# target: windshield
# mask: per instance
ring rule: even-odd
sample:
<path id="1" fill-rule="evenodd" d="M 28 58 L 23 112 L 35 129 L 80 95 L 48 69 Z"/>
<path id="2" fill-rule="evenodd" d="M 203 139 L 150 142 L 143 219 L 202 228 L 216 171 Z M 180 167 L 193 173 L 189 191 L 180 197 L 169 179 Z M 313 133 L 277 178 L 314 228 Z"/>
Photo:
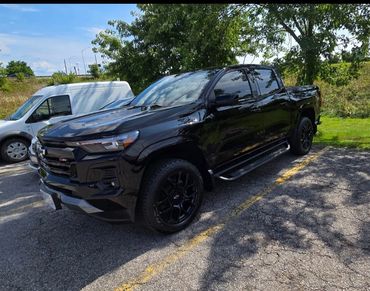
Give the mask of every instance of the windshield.
<path id="1" fill-rule="evenodd" d="M 174 106 L 186 104 L 196 101 L 199 97 L 202 91 L 211 78 L 217 73 L 217 70 L 205 70 L 201 71 L 192 72 L 168 76 L 164 77 L 151 85 L 139 94 L 130 104 L 134 106 Z"/>
<path id="2" fill-rule="evenodd" d="M 11 115 L 8 118 L 8 120 L 17 120 L 23 117 L 38 101 L 42 96 L 43 95 L 33 95 L 24 103 Z"/>

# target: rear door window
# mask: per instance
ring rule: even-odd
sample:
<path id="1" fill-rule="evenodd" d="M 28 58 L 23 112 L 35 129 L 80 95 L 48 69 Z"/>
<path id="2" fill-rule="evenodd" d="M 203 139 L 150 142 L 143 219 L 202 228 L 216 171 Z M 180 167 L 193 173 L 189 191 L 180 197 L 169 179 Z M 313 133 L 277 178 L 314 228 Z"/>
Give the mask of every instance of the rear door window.
<path id="1" fill-rule="evenodd" d="M 50 113 L 51 117 L 55 116 L 59 116 L 68 115 L 72 114 L 70 100 L 68 95 L 65 95 L 61 96 L 57 96 L 49 98 L 49 103 Z"/>
<path id="2" fill-rule="evenodd" d="M 253 75 L 256 82 L 260 91 L 260 95 L 270 95 L 276 93 L 280 88 L 275 74 L 273 70 L 269 69 L 256 69 L 253 71 Z"/>

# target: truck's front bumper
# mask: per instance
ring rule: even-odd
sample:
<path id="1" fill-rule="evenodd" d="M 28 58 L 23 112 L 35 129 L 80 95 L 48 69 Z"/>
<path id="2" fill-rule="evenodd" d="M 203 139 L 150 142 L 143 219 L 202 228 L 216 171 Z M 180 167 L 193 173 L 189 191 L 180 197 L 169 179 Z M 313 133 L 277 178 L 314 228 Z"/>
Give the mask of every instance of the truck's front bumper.
<path id="1" fill-rule="evenodd" d="M 59 191 L 53 190 L 45 185 L 41 179 L 40 191 L 43 195 L 45 199 L 51 207 L 57 210 L 61 209 L 63 204 L 70 208 L 77 209 L 89 214 L 102 212 L 104 211 L 96 207 L 95 207 L 86 201 L 81 199 L 70 197 Z M 49 195 L 51 197 L 46 197 Z"/>
<path id="2" fill-rule="evenodd" d="M 65 206 L 73 210 L 77 210 L 104 220 L 113 221 L 135 221 L 135 214 L 136 202 L 139 188 L 140 174 L 132 170 L 132 165 L 121 158 L 123 157 L 108 155 L 102 155 L 98 157 L 85 156 L 85 159 L 73 162 L 73 174 L 70 176 L 57 174 L 53 168 L 49 168 L 43 161 L 40 161 L 40 167 L 39 171 L 41 188 L 44 197 L 51 196 L 53 204 L 55 209 L 59 209 Z"/>
<path id="3" fill-rule="evenodd" d="M 111 210 L 102 209 L 98 207 L 93 205 L 88 200 L 72 197 L 61 191 L 56 190 L 49 187 L 40 179 L 40 191 L 44 199 L 49 206 L 56 210 L 62 209 L 64 206 L 72 210 L 84 213 L 95 217 L 103 220 L 112 221 L 119 221 L 126 222 L 135 220 L 131 216 L 131 210 L 123 208 L 119 209 Z"/>

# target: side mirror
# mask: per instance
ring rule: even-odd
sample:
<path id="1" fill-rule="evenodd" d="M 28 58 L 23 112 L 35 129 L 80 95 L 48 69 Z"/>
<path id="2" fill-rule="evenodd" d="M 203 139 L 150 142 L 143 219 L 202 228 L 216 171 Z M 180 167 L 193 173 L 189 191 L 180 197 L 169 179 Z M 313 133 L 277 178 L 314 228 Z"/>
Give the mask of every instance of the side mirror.
<path id="1" fill-rule="evenodd" d="M 228 106 L 236 105 L 239 104 L 238 97 L 239 99 L 239 95 L 237 94 L 226 94 L 217 96 L 216 97 L 215 103 L 217 107 Z"/>

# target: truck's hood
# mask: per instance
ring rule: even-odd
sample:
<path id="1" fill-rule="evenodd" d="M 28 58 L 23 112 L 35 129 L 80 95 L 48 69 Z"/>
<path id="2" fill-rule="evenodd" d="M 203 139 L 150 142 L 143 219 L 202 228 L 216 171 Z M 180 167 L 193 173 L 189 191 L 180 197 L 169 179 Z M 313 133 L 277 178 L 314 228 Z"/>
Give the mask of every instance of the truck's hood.
<path id="1" fill-rule="evenodd" d="M 169 118 L 174 114 L 178 114 L 184 111 L 184 106 L 178 106 L 180 107 L 160 108 L 151 110 L 147 110 L 145 107 L 141 108 L 127 108 L 115 110 L 104 111 L 82 116 L 64 121 L 59 122 L 43 129 L 39 132 L 39 136 L 44 139 L 71 140 L 83 139 L 98 136 L 116 134 L 139 129 L 145 126 L 157 123 L 161 120 Z"/>

